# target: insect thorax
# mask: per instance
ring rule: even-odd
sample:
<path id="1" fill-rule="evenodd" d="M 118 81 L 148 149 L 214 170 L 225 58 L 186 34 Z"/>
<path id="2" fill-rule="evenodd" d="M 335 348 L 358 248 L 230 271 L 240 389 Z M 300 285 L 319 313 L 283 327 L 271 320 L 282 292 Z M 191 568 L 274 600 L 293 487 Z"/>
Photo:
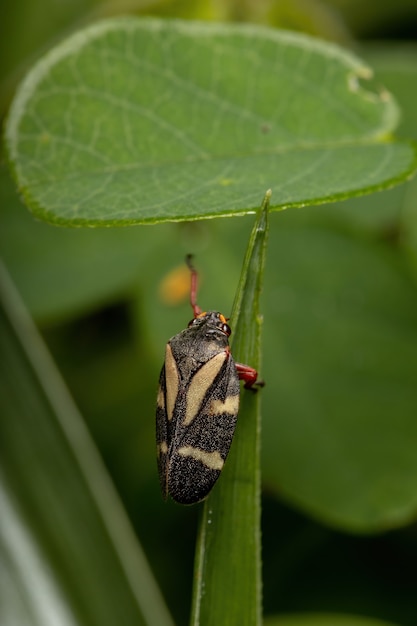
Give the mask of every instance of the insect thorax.
<path id="1" fill-rule="evenodd" d="M 186 379 L 190 375 L 204 363 L 210 360 L 214 356 L 219 353 L 229 349 L 228 336 L 221 330 L 222 324 L 219 313 L 214 311 L 209 311 L 203 316 L 195 319 L 190 326 L 173 337 L 169 341 L 173 355 L 177 364 L 183 375 Z"/>

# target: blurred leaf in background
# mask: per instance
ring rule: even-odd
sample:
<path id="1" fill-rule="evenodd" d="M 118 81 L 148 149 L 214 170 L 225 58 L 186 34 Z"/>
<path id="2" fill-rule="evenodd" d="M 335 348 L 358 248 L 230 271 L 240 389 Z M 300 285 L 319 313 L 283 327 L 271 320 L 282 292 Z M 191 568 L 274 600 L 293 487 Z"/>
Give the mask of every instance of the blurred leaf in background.
<path id="1" fill-rule="evenodd" d="M 0 549 L 3 563 L 7 564 L 0 588 L 0 607 L 2 624 L 113 624 L 121 620 L 124 624 L 173 624 L 142 552 L 135 540 L 118 499 L 80 417 L 3 265 L 0 269 L 0 349 L 2 356 L 0 373 L 1 445 L 0 463 L 2 514 L 0 529 Z"/>

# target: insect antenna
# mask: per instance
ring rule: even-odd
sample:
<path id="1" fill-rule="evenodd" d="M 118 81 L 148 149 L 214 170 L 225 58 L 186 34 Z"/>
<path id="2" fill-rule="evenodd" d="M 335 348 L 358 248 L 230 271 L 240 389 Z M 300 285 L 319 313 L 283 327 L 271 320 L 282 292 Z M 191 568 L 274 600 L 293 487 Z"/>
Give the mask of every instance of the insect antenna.
<path id="1" fill-rule="evenodd" d="M 190 303 L 193 310 L 194 315 L 195 319 L 198 315 L 200 315 L 202 311 L 200 307 L 198 306 L 197 302 L 198 280 L 198 276 L 197 271 L 193 265 L 192 262 L 193 255 L 189 254 L 186 257 L 186 263 L 191 273 Z"/>

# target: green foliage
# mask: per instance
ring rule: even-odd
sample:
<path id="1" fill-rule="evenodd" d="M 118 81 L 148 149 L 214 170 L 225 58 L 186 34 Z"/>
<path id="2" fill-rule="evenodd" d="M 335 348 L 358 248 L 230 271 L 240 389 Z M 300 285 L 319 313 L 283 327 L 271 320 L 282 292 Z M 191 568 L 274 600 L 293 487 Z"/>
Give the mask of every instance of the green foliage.
<path id="1" fill-rule="evenodd" d="M 242 213 L 255 209 L 258 197 L 269 187 L 273 189 L 275 208 L 323 202 L 380 189 L 405 179 L 415 167 L 415 152 L 411 143 L 394 141 L 391 135 L 397 121 L 397 106 L 387 91 L 378 91 L 368 82 L 373 73 L 362 61 L 336 47 L 303 36 L 244 25 L 225 25 L 175 21 L 119 19 L 102 22 L 71 37 L 44 57 L 26 77 L 12 105 L 6 129 L 7 147 L 18 185 L 35 214 L 49 221 L 72 225 L 117 225 L 182 220 Z"/>
<path id="2" fill-rule="evenodd" d="M 8 278 L 7 272 L 0 265 L 0 350 L 2 355 L 0 372 L 1 394 L 1 459 L 0 463 L 2 514 L 0 549 L 2 563 L 8 563 L 8 584 L 0 587 L 0 602 L 6 623 L 15 623 L 18 614 L 20 623 L 66 623 L 66 615 L 72 616 L 71 623 L 112 625 L 116 623 L 168 625 L 172 623 L 142 552 L 134 538 L 126 518 L 83 423 L 33 324 Z"/>
<path id="3" fill-rule="evenodd" d="M 7 132 L 9 156 L 20 191 L 36 215 L 60 223 L 97 225 L 193 219 L 252 211 L 268 186 L 273 188 L 273 208 L 327 201 L 381 188 L 410 175 L 415 158 L 411 139 L 417 139 L 417 49 L 412 46 L 366 46 L 359 51 L 366 63 L 334 46 L 250 26 L 215 26 L 120 19 L 94 26 L 59 45 L 31 70 L 9 113 Z M 416 518 L 416 350 L 417 186 L 413 181 L 383 193 L 271 216 L 270 242 L 261 309 L 264 319 L 261 375 L 267 383 L 262 396 L 264 603 L 270 624 L 353 626 L 414 625 L 417 547 L 412 524 Z M 154 228 L 61 229 L 35 220 L 21 204 L 3 167 L 0 173 L 0 248 L 3 259 L 67 381 L 122 499 L 178 625 L 189 620 L 192 559 L 197 507 L 183 508 L 160 501 L 154 458 L 153 418 L 156 383 L 166 340 L 185 326 L 191 314 L 187 302 L 170 303 L 160 286 L 188 252 L 194 252 L 201 277 L 200 305 L 229 313 L 253 218 L 158 225 Z M 5 280 L 1 330 L 1 491 L 0 550 L 7 574 L 0 583 L 0 605 L 11 621 L 30 626 L 51 616 L 56 623 L 130 622 L 170 623 L 165 606 L 84 428 L 50 360 L 45 374 L 45 349 Z M 243 528 L 235 510 L 233 474 L 236 465 L 250 470 L 256 488 L 257 463 L 245 459 L 258 444 L 244 407 L 230 458 L 203 515 L 209 529 L 216 504 L 216 524 L 226 524 L 236 541 L 251 526 L 258 533 L 256 508 Z M 222 545 L 213 556 L 226 563 L 201 579 L 199 590 L 225 600 L 233 575 L 244 581 L 247 605 L 258 596 L 255 547 L 228 545 L 227 533 L 210 535 Z M 183 78 L 186 66 L 192 70 L 192 81 L 172 87 L 173 73 Z M 241 360 L 238 343 L 246 334 L 233 326 L 234 353 Z M 204 18 L 209 4 L 201 0 L 192 15 Z M 162 61 L 154 75 L 144 71 L 144 62 Z M 131 61 L 146 39 L 140 69 Z M 375 81 L 368 80 L 367 65 L 376 69 Z M 393 92 L 402 109 L 401 118 L 388 90 Z M 180 11 L 171 1 L 160 12 Z M 169 131 L 155 122 L 157 115 L 170 125 Z M 212 92 L 224 106 L 213 105 Z M 184 2 L 180 14 L 191 15 Z"/>
<path id="4" fill-rule="evenodd" d="M 271 336 L 277 326 L 281 330 L 278 341 L 265 346 L 265 366 L 267 372 L 274 371 L 275 394 L 265 393 L 264 477 L 269 484 L 315 516 L 344 528 L 367 531 L 396 526 L 414 518 L 417 508 L 415 485 L 417 466 L 414 444 L 417 438 L 416 409 L 417 403 L 417 294 L 406 265 L 386 243 L 365 241 L 319 225 L 303 225 L 301 215 L 294 219 L 288 214 L 271 236 L 271 266 L 280 269 L 266 282 L 265 299 L 266 303 L 265 336 Z"/>

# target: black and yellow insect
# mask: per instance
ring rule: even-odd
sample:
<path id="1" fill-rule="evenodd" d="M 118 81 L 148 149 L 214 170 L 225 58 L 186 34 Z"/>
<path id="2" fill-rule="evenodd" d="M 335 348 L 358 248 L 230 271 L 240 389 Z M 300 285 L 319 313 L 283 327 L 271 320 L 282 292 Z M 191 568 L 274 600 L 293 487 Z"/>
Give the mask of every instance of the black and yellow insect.
<path id="1" fill-rule="evenodd" d="M 252 387 L 257 379 L 257 371 L 250 367 L 233 361 L 228 340 L 231 333 L 227 320 L 221 313 L 214 311 L 202 312 L 196 302 L 197 294 L 197 274 L 188 255 L 187 263 L 191 271 L 191 287 L 190 300 L 194 315 L 187 328 L 169 340 L 166 347 L 165 362 L 160 375 L 156 414 L 157 458 L 161 488 L 165 499 L 168 494 L 176 501 L 183 504 L 192 504 L 203 500 L 211 490 L 220 474 L 229 451 L 236 425 L 239 407 L 240 389 L 239 379 L 244 380 L 247 388 Z"/>

